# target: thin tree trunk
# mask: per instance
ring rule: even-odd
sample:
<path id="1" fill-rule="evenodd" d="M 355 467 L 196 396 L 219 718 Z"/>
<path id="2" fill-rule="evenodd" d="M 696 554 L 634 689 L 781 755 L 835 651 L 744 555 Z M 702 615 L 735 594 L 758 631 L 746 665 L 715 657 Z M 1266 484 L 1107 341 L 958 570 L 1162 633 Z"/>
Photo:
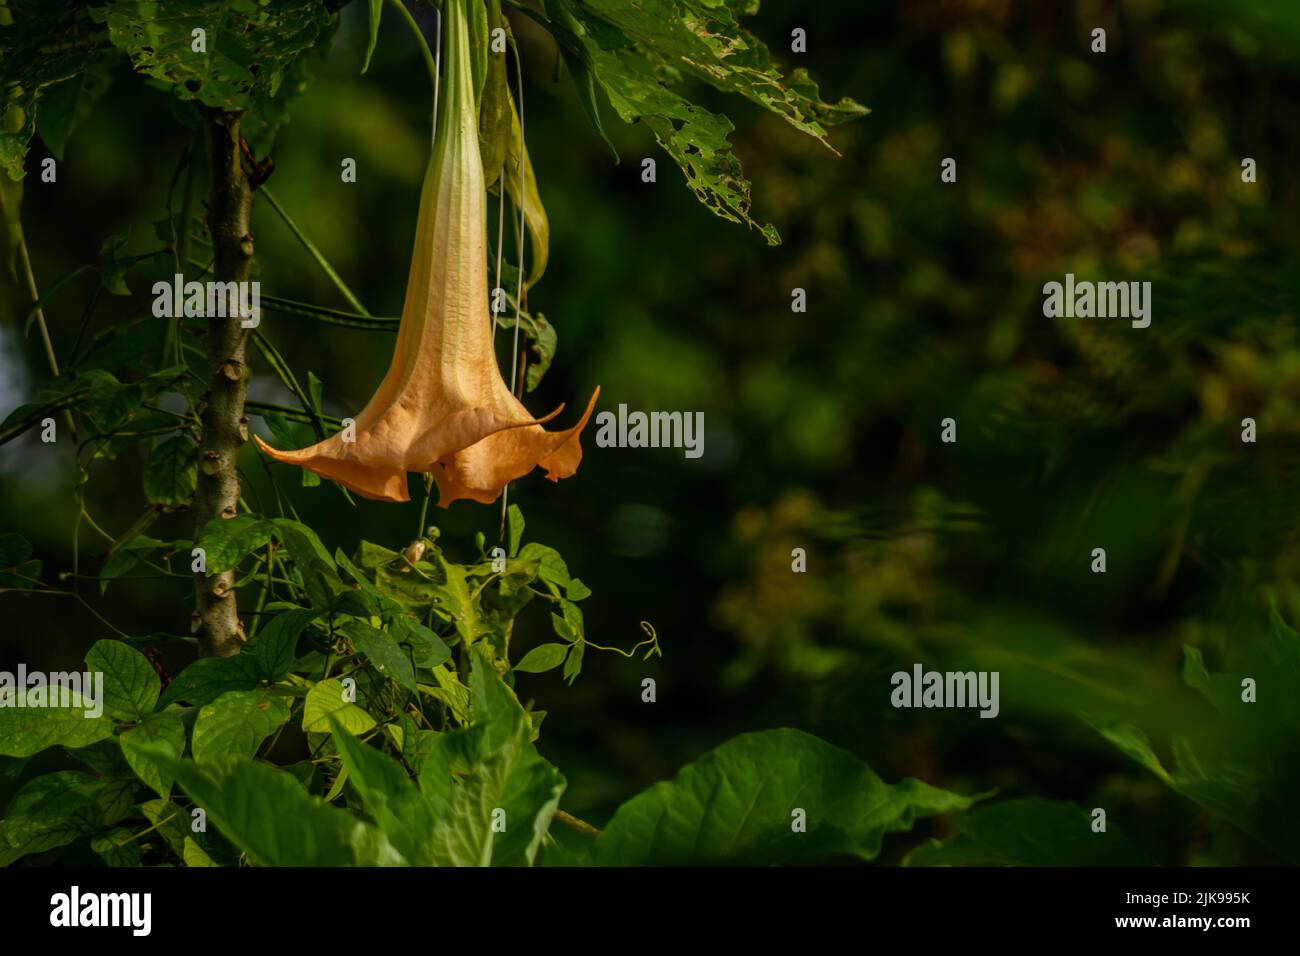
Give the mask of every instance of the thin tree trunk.
<path id="1" fill-rule="evenodd" d="M 247 379 L 245 349 L 248 332 L 237 315 L 208 316 L 207 350 L 208 364 L 208 388 L 201 403 L 201 438 L 197 488 L 194 497 L 196 536 L 210 520 L 234 518 L 241 492 L 235 459 L 248 434 L 244 408 Z M 204 115 L 212 175 L 207 217 L 215 258 L 212 280 L 222 282 L 247 282 L 254 249 L 250 223 L 252 188 L 240 162 L 240 113 L 213 111 Z M 203 656 L 229 656 L 237 653 L 246 638 L 238 617 L 233 571 L 210 576 L 203 572 L 195 572 L 196 609 L 193 624 Z"/>

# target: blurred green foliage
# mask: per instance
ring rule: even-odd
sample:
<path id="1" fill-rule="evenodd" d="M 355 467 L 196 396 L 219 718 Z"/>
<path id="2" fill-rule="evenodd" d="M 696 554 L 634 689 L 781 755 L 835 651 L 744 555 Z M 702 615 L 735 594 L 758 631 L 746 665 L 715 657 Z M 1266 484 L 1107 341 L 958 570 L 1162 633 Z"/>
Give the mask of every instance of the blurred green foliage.
<path id="1" fill-rule="evenodd" d="M 566 77 L 567 59 L 534 22 L 511 13 L 528 80 L 527 141 L 550 222 L 549 268 L 528 299 L 559 332 L 553 367 L 537 388 L 539 407 L 602 385 L 604 405 L 705 412 L 705 457 L 693 462 L 668 449 L 588 449 L 579 476 L 556 487 L 533 479 L 511 489 L 537 531 L 593 590 L 584 608 L 591 639 L 627 647 L 652 620 L 666 656 L 634 664 L 603 655 L 571 689 L 557 670 L 521 681 L 520 698 L 549 713 L 545 752 L 569 779 L 565 806 L 601 824 L 621 801 L 738 731 L 796 725 L 864 757 L 883 778 L 917 777 L 945 790 L 1103 806 L 1142 858 L 1169 864 L 1273 863 L 1299 860 L 1297 679 L 1300 539 L 1300 343 L 1297 339 L 1297 132 L 1284 105 L 1300 94 L 1300 14 L 1291 3 L 944 0 L 811 5 L 767 0 L 748 27 L 832 92 L 872 106 L 870 117 L 830 132 L 837 157 L 778 117 L 699 84 L 698 103 L 727 106 L 757 220 L 780 230 L 780 247 L 709 214 L 665 163 L 655 185 L 640 181 L 640 158 L 657 154 L 651 129 L 603 121 L 622 162 L 615 164 Z M 414 43 L 390 18 L 365 78 L 366 11 L 354 2 L 276 137 L 274 194 L 376 316 L 399 314 L 429 127 L 427 84 Z M 131 229 L 122 255 L 145 255 L 188 138 L 164 92 L 112 85 L 66 144 L 56 189 L 27 178 L 22 222 L 42 284 L 98 258 L 105 238 Z M 47 575 L 98 572 L 99 543 L 68 540 L 79 510 L 65 469 L 44 463 L 33 436 L 0 448 L 0 526 L 30 537 Z M 325 415 L 357 408 L 387 366 L 389 339 L 284 315 L 268 328 L 302 381 L 318 375 Z M 3 657 L 74 667 L 103 626 L 74 603 L 7 594 Z M 364 539 L 402 543 L 419 534 L 419 508 L 346 502 L 329 483 L 300 489 L 281 479 L 298 514 L 334 549 Z M 1001 716 L 891 708 L 889 675 L 913 664 L 1001 671 Z M 1153 324 L 1042 317 L 1041 286 L 1065 275 L 1154 283 Z M 346 308 L 269 207 L 253 210 L 260 276 L 268 295 Z M 25 402 L 47 376 L 39 341 L 19 324 L 30 303 L 12 292 L 0 328 L 3 411 Z M 184 597 L 152 580 L 122 579 L 96 605 L 108 618 L 138 621 L 140 634 L 184 629 Z M 147 462 L 126 454 L 100 463 L 85 506 L 115 536 L 129 530 Z M 93 326 L 79 333 L 82 306 L 101 281 L 80 275 L 47 317 L 61 349 L 139 311 L 143 297 L 104 296 Z M 909 859 L 994 860 L 980 842 L 1006 825 L 993 814 L 917 824 L 935 839 Z M 497 509 L 466 506 L 437 516 L 445 548 L 469 561 L 476 531 L 497 540 Z M 552 639 L 546 614 L 520 615 L 514 637 L 521 651 Z M 270 501 L 276 493 L 251 449 L 241 463 L 252 497 Z M 256 365 L 251 399 L 292 405 L 292 396 Z M 167 513 L 150 533 L 162 541 L 188 537 L 187 515 Z M 1240 703 L 1240 677 L 1257 681 L 1259 703 Z M 787 52 L 793 28 L 808 30 L 808 53 Z M 958 159 L 957 183 L 939 183 L 942 158 Z M 790 313 L 793 288 L 808 290 L 808 315 Z M 642 678 L 658 680 L 658 703 L 640 702 Z M 1091 30 L 1108 30 L 1107 53 L 1089 52 Z M 357 159 L 357 183 L 340 183 L 342 158 Z M 791 573 L 791 549 L 807 549 L 807 573 Z M 958 442 L 940 442 L 940 420 L 956 419 Z M 1035 803 L 1024 806 L 1055 823 L 1070 815 Z M 1242 158 L 1257 160 L 1258 182 L 1241 182 Z M 1106 574 L 1089 571 L 1095 547 L 1107 550 Z M 1240 441 L 1245 417 L 1257 421 L 1258 442 Z M 907 848 L 885 841 L 882 860 L 898 862 Z M 176 670 L 186 651 L 163 647 Z M 37 142 L 28 169 L 51 148 Z"/>

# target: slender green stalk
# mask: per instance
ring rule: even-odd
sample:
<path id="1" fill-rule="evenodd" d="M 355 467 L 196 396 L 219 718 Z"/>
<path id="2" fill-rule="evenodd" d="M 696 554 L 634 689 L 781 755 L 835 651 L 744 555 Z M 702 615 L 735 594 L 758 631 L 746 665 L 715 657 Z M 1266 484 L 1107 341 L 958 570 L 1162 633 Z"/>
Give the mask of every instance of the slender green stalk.
<path id="1" fill-rule="evenodd" d="M 260 330 L 253 330 L 253 341 L 282 382 L 299 401 L 310 420 L 318 439 L 323 441 L 325 434 L 320 418 L 286 361 Z"/>
<path id="2" fill-rule="evenodd" d="M 425 473 L 423 482 L 424 486 L 424 498 L 422 503 L 419 521 L 419 526 L 417 529 L 417 539 L 422 538 L 425 533 L 428 509 L 432 488 L 432 477 Z"/>
<path id="3" fill-rule="evenodd" d="M 61 374 L 47 326 L 43 310 L 42 301 L 36 282 L 25 240 L 20 238 L 18 245 L 18 251 L 24 270 L 30 296 L 35 304 L 32 311 L 36 319 L 52 374 L 57 377 Z M 79 269 L 60 280 L 48 294 L 53 294 L 63 283 L 79 273 Z"/>
<path id="4" fill-rule="evenodd" d="M 309 237 L 297 226 L 267 187 L 263 184 L 258 191 L 268 202 L 334 285 L 354 309 L 363 316 L 370 317 L 369 313 Z"/>
<path id="5" fill-rule="evenodd" d="M 390 0 L 391 5 L 396 8 L 411 31 L 418 39 L 418 45 L 422 53 L 434 90 L 434 102 L 436 107 L 439 84 L 439 74 L 436 60 L 420 27 L 402 0 Z"/>
<path id="6" fill-rule="evenodd" d="M 313 304 L 262 294 L 260 300 L 263 310 L 283 314 L 313 318 L 328 324 L 365 330 L 395 333 L 399 329 L 400 318 L 374 317 L 317 306 Z"/>
<path id="7" fill-rule="evenodd" d="M 277 413 L 282 415 L 288 420 L 308 424 L 312 424 L 312 416 L 307 412 L 287 406 L 274 403 L 258 401 L 246 401 L 245 408 L 254 414 Z M 336 427 L 341 427 L 341 419 L 330 416 L 321 415 L 319 420 Z"/>

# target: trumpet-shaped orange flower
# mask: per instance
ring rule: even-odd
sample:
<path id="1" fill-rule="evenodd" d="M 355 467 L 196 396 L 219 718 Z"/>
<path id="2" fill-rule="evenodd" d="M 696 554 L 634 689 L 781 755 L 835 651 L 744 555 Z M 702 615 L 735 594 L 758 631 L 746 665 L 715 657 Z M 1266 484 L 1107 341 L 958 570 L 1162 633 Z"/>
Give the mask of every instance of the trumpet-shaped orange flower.
<path id="1" fill-rule="evenodd" d="M 561 412 L 563 405 L 542 419 L 532 417 L 503 381 L 495 356 L 487 293 L 485 185 L 479 151 L 477 112 L 466 18 L 459 2 L 447 3 L 446 100 L 421 192 L 416 239 L 395 352 L 389 370 L 372 399 L 355 419 L 355 441 L 344 441 L 343 431 L 306 449 L 280 452 L 256 437 L 257 445 L 275 460 L 295 464 L 338 482 L 368 499 L 408 502 L 407 471 L 430 472 L 438 486 L 441 507 L 463 497 L 488 504 L 498 498 L 506 484 L 541 466 L 553 481 L 575 474 L 582 456 L 579 436 L 591 414 L 600 389 L 595 391 L 580 421 L 569 429 L 551 432 L 540 426 Z"/>

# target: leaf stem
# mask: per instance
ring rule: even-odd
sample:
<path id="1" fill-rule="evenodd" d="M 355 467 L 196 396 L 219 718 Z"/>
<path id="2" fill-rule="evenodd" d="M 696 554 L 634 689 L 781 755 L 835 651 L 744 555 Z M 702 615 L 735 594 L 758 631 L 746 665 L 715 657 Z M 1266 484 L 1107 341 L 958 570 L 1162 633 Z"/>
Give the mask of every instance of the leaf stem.
<path id="1" fill-rule="evenodd" d="M 266 186 L 262 185 L 258 191 L 268 202 L 338 290 L 355 310 L 363 316 L 370 317 L 369 313 L 334 269 L 318 248 L 296 224 Z"/>
<path id="2" fill-rule="evenodd" d="M 421 51 L 434 91 L 434 110 L 436 114 L 439 86 L 439 75 L 438 66 L 432 51 L 420 27 L 402 0 L 390 0 L 391 5 L 396 8 L 411 31 L 418 39 L 418 45 Z"/>
<path id="3" fill-rule="evenodd" d="M 554 814 L 554 819 L 564 824 L 579 833 L 593 839 L 599 836 L 601 831 L 592 825 L 561 809 L 557 808 Z"/>

